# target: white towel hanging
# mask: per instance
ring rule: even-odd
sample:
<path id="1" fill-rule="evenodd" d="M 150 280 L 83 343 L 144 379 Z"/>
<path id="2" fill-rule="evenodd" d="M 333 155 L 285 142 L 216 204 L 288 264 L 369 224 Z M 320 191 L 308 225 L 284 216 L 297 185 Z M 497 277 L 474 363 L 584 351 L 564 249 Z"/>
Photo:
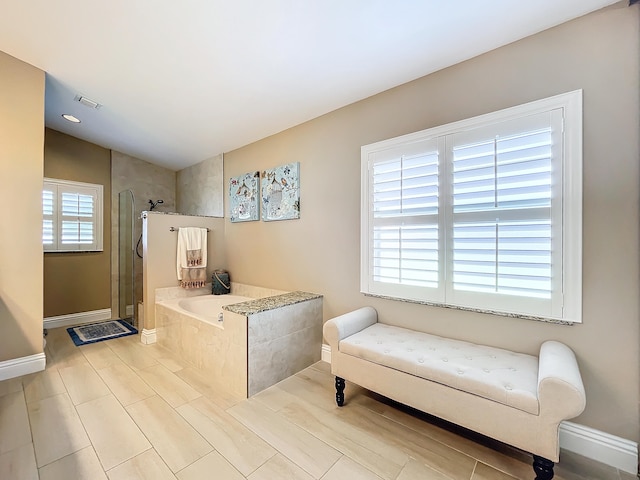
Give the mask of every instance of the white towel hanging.
<path id="1" fill-rule="evenodd" d="M 207 229 L 196 227 L 180 227 L 178 233 L 177 258 L 177 278 L 181 281 L 181 285 L 186 288 L 194 288 L 203 286 L 206 282 L 207 250 Z"/>

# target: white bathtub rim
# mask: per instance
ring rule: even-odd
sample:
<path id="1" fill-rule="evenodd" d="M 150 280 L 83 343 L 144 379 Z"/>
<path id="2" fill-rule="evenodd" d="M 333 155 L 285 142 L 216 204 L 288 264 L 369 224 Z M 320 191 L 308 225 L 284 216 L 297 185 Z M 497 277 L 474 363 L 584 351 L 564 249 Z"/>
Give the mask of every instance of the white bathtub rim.
<path id="1" fill-rule="evenodd" d="M 216 295 L 209 294 L 189 297 L 183 297 L 157 301 L 155 305 L 162 305 L 181 314 L 218 328 L 224 329 L 223 322 L 218 322 L 219 313 L 225 314 L 220 303 L 220 310 L 213 315 L 202 315 L 183 308 L 180 304 L 186 301 L 202 302 L 208 300 L 216 300 L 225 301 L 224 305 L 228 305 L 253 300 L 254 298 L 236 295 Z M 238 301 L 226 302 L 233 299 Z"/>

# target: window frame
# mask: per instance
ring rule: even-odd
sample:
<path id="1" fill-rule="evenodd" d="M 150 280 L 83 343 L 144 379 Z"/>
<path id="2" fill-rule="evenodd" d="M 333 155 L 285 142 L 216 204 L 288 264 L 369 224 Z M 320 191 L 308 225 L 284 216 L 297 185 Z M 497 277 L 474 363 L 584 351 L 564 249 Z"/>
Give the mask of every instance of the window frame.
<path id="1" fill-rule="evenodd" d="M 582 90 L 576 90 L 551 97 L 385 140 L 361 147 L 361 294 L 459 309 L 563 323 L 581 323 L 582 317 Z M 555 197 L 551 210 L 552 224 L 561 218 L 561 226 L 551 228 L 561 234 L 561 266 L 554 274 L 560 273 L 561 279 L 554 278 L 556 292 L 559 284 L 561 308 L 544 314 L 513 310 L 485 302 L 481 305 L 457 304 L 449 299 L 453 283 L 445 274 L 450 271 L 453 216 L 445 210 L 452 205 L 452 201 L 444 199 L 451 195 L 452 181 L 450 167 L 452 147 L 447 143 L 454 135 L 517 120 L 524 117 L 559 110 L 562 114 L 560 134 L 562 138 L 561 159 L 554 158 L 553 163 L 560 169 L 561 185 L 554 187 L 555 195 L 561 191 L 560 205 Z M 373 280 L 373 202 L 371 181 L 373 164 L 393 151 L 413 146 L 425 142 L 436 142 L 443 145 L 442 156 L 439 160 L 439 202 L 438 206 L 439 228 L 439 279 L 438 292 L 407 288 L 403 285 L 382 284 Z M 553 180 L 558 179 L 558 174 L 554 173 Z"/>
<path id="2" fill-rule="evenodd" d="M 43 181 L 43 197 L 45 191 L 53 191 L 53 215 L 45 215 L 43 206 L 43 252 L 48 253 L 91 252 L 102 252 L 104 243 L 103 227 L 104 185 L 45 177 Z M 93 233 L 93 243 L 62 243 L 61 239 L 62 221 L 62 212 L 61 199 L 63 193 L 79 194 L 92 196 L 94 208 L 92 217 L 78 215 L 78 219 L 83 218 L 91 218 Z M 53 242 L 49 244 L 44 244 L 44 221 L 49 217 L 53 223 Z"/>

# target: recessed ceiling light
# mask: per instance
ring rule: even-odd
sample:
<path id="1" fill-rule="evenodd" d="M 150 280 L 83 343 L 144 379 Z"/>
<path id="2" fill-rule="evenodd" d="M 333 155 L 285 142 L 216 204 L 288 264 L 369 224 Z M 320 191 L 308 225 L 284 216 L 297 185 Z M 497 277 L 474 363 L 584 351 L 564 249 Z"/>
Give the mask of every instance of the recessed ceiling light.
<path id="1" fill-rule="evenodd" d="M 74 116 L 70 114 L 63 114 L 62 117 L 68 121 L 74 123 L 81 123 L 81 120 Z"/>

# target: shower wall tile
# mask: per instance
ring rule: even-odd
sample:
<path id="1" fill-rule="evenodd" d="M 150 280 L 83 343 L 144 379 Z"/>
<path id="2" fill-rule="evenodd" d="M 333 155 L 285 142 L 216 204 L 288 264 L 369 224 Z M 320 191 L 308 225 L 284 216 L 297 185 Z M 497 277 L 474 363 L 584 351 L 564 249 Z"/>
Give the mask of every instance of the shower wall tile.
<path id="1" fill-rule="evenodd" d="M 284 294 L 289 292 L 285 291 L 266 288 L 250 285 L 237 283 L 232 281 L 231 284 L 231 294 L 236 295 L 248 297 L 257 299 L 262 298 Z"/>
<path id="2" fill-rule="evenodd" d="M 221 154 L 177 172 L 177 211 L 186 215 L 200 215 L 216 217 L 224 217 L 224 198 L 223 155 Z"/>
<path id="3" fill-rule="evenodd" d="M 164 287 L 155 289 L 155 300 L 157 302 L 179 298 L 184 298 L 211 294 L 211 283 L 206 283 L 205 287 L 199 288 L 187 289 L 180 287 Z"/>

